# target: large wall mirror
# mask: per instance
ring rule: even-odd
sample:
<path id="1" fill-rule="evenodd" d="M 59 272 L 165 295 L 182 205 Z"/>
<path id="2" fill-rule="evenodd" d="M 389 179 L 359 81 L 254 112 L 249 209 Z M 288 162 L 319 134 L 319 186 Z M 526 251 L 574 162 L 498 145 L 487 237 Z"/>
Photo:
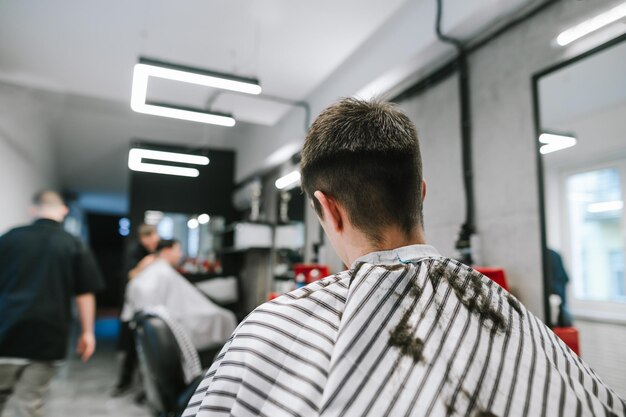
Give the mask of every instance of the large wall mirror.
<path id="1" fill-rule="evenodd" d="M 626 341 L 626 222 L 624 202 L 626 194 L 626 34 L 608 43 L 544 71 L 534 76 L 537 139 L 541 195 L 544 253 L 544 268 L 547 316 L 553 324 L 562 326 L 572 323 L 579 328 L 583 355 L 598 368 L 606 367 L 606 374 L 613 372 L 610 368 L 622 367 L 620 372 L 626 374 L 626 360 L 611 365 L 608 358 L 615 353 L 607 346 L 615 345 L 623 346 Z M 566 304 L 560 315 L 551 313 L 549 294 L 558 294 Z M 626 391 L 626 377 L 622 383 Z M 589 355 L 599 357 L 590 360 Z"/>
<path id="2" fill-rule="evenodd" d="M 184 262 L 180 267 L 185 273 L 195 273 L 220 272 L 215 270 L 220 263 L 220 256 L 222 249 L 222 235 L 225 229 L 225 218 L 221 216 L 211 216 L 205 213 L 199 214 L 178 213 L 149 210 L 144 213 L 144 223 L 156 226 L 159 236 L 163 239 L 175 239 L 180 243 Z"/>

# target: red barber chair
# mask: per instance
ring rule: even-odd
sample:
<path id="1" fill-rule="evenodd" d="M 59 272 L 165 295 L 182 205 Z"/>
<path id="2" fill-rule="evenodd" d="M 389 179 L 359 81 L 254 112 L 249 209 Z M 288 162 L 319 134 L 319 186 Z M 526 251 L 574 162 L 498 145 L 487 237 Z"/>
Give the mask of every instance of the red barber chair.
<path id="1" fill-rule="evenodd" d="M 574 327 L 554 327 L 552 330 L 570 349 L 578 355 L 580 355 L 579 334 L 578 330 Z M 503 268 L 485 267 L 472 267 L 477 271 L 494 281 L 504 289 L 509 291 L 509 287 L 506 278 L 505 272 Z"/>

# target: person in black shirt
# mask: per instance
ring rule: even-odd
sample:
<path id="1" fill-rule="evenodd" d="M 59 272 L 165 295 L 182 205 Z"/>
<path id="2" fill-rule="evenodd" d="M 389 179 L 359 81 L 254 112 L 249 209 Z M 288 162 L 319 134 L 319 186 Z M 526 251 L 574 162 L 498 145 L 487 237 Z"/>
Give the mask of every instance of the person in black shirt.
<path id="1" fill-rule="evenodd" d="M 149 265 L 156 260 L 155 252 L 160 239 L 155 226 L 145 224 L 141 224 L 137 230 L 138 240 L 130 249 L 127 254 L 125 266 L 126 275 L 127 279 L 124 283 L 124 292 L 128 282 L 133 279 Z M 124 353 L 124 357 L 120 369 L 118 381 L 111 394 L 113 396 L 119 396 L 128 392 L 132 387 L 133 376 L 137 367 L 138 362 L 134 340 L 129 325 L 129 321 L 122 321 L 120 340 L 120 348 Z M 143 395 L 140 393 L 137 398 L 140 403 Z"/>
<path id="2" fill-rule="evenodd" d="M 138 229 L 138 242 L 130 248 L 126 261 L 126 267 L 127 277 L 129 281 L 136 277 L 138 274 L 156 259 L 154 254 L 160 239 L 155 226 L 146 224 L 141 224 Z"/>
<path id="3" fill-rule="evenodd" d="M 14 395 L 15 404 L 21 416 L 42 416 L 45 396 L 55 369 L 54 363 L 65 358 L 72 319 L 71 304 L 75 298 L 82 331 L 78 339 L 77 350 L 83 361 L 87 361 L 94 352 L 96 343 L 94 333 L 95 300 L 94 293 L 103 288 L 103 279 L 92 254 L 80 240 L 65 231 L 61 224 L 68 213 L 68 209 L 59 194 L 53 191 L 44 191 L 34 195 L 32 213 L 36 219 L 33 224 L 13 229 L 0 237 L 0 415 L 10 395 Z"/>

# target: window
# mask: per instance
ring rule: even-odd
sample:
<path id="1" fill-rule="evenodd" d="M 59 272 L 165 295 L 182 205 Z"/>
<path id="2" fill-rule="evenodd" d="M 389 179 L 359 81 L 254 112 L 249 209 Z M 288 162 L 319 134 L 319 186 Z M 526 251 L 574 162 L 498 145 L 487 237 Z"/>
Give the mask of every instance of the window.
<path id="1" fill-rule="evenodd" d="M 622 190 L 621 171 L 617 166 L 574 174 L 567 177 L 566 181 L 570 254 L 570 265 L 574 297 L 580 300 L 626 302 L 624 275 L 624 224 L 623 220 L 624 204 Z"/>

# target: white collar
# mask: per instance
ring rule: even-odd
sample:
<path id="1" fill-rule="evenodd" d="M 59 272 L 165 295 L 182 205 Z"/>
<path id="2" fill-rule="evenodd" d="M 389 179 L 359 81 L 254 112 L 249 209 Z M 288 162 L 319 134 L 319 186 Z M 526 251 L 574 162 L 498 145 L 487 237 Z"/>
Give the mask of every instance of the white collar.
<path id="1" fill-rule="evenodd" d="M 435 248 L 429 245 L 421 244 L 416 244 L 385 251 L 380 251 L 372 252 L 360 257 L 352 263 L 353 270 L 358 263 L 366 263 L 378 265 L 382 264 L 386 265 L 411 262 L 427 257 L 439 257 L 441 256 Z"/>

